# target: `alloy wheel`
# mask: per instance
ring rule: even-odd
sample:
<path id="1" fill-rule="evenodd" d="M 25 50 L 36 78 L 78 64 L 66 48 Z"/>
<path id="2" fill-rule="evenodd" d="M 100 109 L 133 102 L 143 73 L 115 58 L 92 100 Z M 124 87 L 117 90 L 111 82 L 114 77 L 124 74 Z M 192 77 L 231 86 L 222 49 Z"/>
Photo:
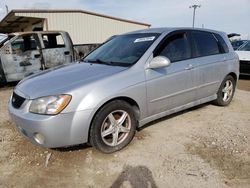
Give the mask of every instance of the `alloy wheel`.
<path id="1" fill-rule="evenodd" d="M 117 110 L 112 112 L 104 119 L 104 120 L 101 127 L 101 137 L 104 143 L 110 146 L 116 146 L 122 143 L 128 136 L 131 129 L 131 119 L 129 115 L 126 111 L 122 110 Z"/>
<path id="2" fill-rule="evenodd" d="M 227 80 L 224 85 L 224 88 L 222 90 L 222 98 L 224 102 L 226 102 L 230 100 L 233 94 L 233 88 L 234 90 L 233 85 L 233 84 L 231 80 Z"/>

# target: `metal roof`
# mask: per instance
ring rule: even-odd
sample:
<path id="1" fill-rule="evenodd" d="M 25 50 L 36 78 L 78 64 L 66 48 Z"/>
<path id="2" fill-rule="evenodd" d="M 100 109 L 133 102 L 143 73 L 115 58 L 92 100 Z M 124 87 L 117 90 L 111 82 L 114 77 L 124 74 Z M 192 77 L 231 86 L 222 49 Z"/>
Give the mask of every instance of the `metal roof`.
<path id="1" fill-rule="evenodd" d="M 25 17 L 15 16 L 15 11 L 11 11 L 1 20 L 0 25 L 0 32 L 3 33 L 10 33 L 17 30 L 14 29 L 21 27 L 19 26 L 22 25 L 22 27 L 25 27 L 31 24 L 35 24 L 39 22 L 44 19 L 38 18 Z"/>
<path id="2" fill-rule="evenodd" d="M 79 13 L 91 15 L 119 21 L 124 22 L 140 25 L 146 26 L 150 27 L 152 25 L 148 24 L 139 22 L 125 19 L 115 17 L 97 13 L 92 12 L 83 10 L 63 9 L 47 9 L 49 10 L 41 9 L 16 9 L 12 10 L 1 20 L 0 25 L 0 32 L 8 33 L 9 32 L 13 32 L 13 28 L 19 27 L 20 24 L 22 24 L 22 26 L 32 24 L 34 25 L 44 19 L 42 18 L 36 18 L 20 16 L 16 16 L 15 13 Z"/>

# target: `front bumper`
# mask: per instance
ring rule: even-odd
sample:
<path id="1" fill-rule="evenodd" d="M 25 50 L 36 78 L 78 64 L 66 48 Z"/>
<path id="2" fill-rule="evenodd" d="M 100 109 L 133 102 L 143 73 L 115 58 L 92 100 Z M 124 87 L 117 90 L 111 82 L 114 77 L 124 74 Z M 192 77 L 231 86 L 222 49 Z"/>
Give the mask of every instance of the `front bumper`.
<path id="1" fill-rule="evenodd" d="M 92 110 L 88 110 L 76 112 L 68 113 L 62 113 L 54 116 L 34 114 L 29 112 L 24 106 L 19 109 L 15 109 L 12 105 L 10 101 L 8 106 L 10 115 L 12 119 L 16 124 L 17 129 L 23 136 L 27 138 L 33 143 L 39 145 L 43 147 L 52 148 L 63 147 L 80 144 L 88 142 L 88 138 L 89 128 L 91 120 L 90 118 L 91 116 Z"/>

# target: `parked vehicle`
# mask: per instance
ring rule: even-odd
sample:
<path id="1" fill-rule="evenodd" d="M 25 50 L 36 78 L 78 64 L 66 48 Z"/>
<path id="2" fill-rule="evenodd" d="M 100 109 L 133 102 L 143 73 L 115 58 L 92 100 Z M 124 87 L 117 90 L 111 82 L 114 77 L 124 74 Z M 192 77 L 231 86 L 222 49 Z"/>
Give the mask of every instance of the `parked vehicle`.
<path id="1" fill-rule="evenodd" d="M 250 75 L 250 41 L 249 41 L 243 45 L 238 49 L 237 49 L 236 53 L 238 54 L 240 62 L 240 74 L 243 75 Z"/>
<path id="2" fill-rule="evenodd" d="M 150 29 L 133 32 L 117 36 L 108 41 L 84 58 L 81 63 L 75 63 L 53 70 L 48 70 L 26 78 L 17 85 L 9 102 L 9 111 L 21 134 L 35 144 L 49 148 L 62 147 L 89 142 L 92 146 L 105 153 L 112 153 L 125 147 L 133 138 L 137 128 L 159 118 L 197 105 L 211 101 L 220 106 L 225 106 L 229 104 L 233 97 L 239 73 L 239 65 L 238 56 L 234 51 L 225 33 L 211 30 L 184 28 L 161 28 L 159 29 Z"/>
<path id="3" fill-rule="evenodd" d="M 81 45 L 73 46 L 72 40 L 67 32 L 61 31 L 43 31 L 41 32 L 33 32 L 17 33 L 6 35 L 3 38 L 0 44 L 0 84 L 13 81 L 18 81 L 22 79 L 27 76 L 37 72 L 64 64 L 69 63 L 83 56 L 91 50 L 97 46 L 95 45 Z"/>
<path id="4" fill-rule="evenodd" d="M 245 43 L 248 41 L 246 40 L 235 40 L 237 41 L 232 41 L 231 43 L 233 47 L 234 50 L 236 50 Z"/>

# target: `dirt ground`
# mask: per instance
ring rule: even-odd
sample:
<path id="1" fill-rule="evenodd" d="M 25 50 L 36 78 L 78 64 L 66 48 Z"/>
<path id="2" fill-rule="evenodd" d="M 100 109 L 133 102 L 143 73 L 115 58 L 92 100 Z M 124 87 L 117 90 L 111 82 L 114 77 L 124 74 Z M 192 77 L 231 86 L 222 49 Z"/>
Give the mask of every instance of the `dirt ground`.
<path id="1" fill-rule="evenodd" d="M 111 187 L 130 187 L 135 188 L 140 187 L 156 187 L 169 188 L 190 187 L 194 188 L 227 187 L 249 187 L 250 183 L 250 92 L 237 89 L 235 97 L 231 104 L 227 107 L 219 107 L 209 104 L 205 104 L 151 123 L 137 133 L 136 136 L 130 145 L 121 151 L 113 154 L 103 154 L 86 145 L 58 150 L 53 150 L 39 147 L 32 144 L 18 134 L 12 122 L 9 118 L 7 111 L 7 102 L 12 90 L 13 86 L 9 86 L 0 89 L 0 187 Z M 250 82 L 240 81 L 239 88 L 247 88 L 250 84 Z"/>

